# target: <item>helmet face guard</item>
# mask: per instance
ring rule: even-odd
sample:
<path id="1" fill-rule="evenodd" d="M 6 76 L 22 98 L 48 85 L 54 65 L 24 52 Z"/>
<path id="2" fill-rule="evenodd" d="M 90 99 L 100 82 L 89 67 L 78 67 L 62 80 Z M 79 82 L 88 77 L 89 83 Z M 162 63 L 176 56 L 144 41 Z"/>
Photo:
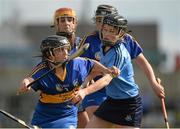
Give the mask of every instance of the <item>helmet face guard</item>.
<path id="1" fill-rule="evenodd" d="M 120 39 L 119 36 L 119 28 L 114 27 L 117 29 L 117 33 L 113 35 L 111 34 L 110 33 L 107 37 L 107 34 L 105 38 L 103 34 L 103 32 L 101 38 L 101 39 L 104 46 L 111 46 L 115 45 L 116 42 Z M 111 38 L 106 38 L 109 37 Z"/>
<path id="2" fill-rule="evenodd" d="M 57 48 L 64 47 L 68 47 L 70 50 L 70 44 L 67 38 L 62 36 L 54 35 L 50 36 L 48 36 L 48 37 L 42 40 L 40 47 L 42 54 L 43 58 L 49 59 L 50 56 L 54 56 L 53 50 Z"/>
<path id="3" fill-rule="evenodd" d="M 56 31 L 57 34 L 60 35 L 57 33 L 67 33 L 64 35 L 72 35 L 72 33 L 74 33 L 76 28 L 77 20 L 76 14 L 75 11 L 70 8 L 61 8 L 57 10 L 56 9 L 54 16 L 54 24 L 50 27 L 55 27 Z M 68 18 L 66 19 L 71 18 L 72 18 L 73 22 L 74 25 L 75 23 L 75 27 L 71 29 L 73 30 L 69 32 L 60 32 L 59 27 L 60 21 L 58 20 L 64 19 Z"/>

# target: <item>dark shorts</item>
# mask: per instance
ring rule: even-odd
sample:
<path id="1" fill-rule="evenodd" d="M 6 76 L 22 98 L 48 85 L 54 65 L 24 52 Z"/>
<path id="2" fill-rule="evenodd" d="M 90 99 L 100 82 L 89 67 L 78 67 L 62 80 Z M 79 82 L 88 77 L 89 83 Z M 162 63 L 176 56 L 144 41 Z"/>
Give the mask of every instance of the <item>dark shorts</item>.
<path id="1" fill-rule="evenodd" d="M 143 110 L 141 97 L 139 95 L 137 96 L 132 98 L 124 99 L 113 99 L 109 97 L 104 101 L 94 114 L 98 117 L 105 120 L 110 122 L 113 123 L 121 125 L 129 126 L 140 127 L 141 123 L 142 116 Z"/>

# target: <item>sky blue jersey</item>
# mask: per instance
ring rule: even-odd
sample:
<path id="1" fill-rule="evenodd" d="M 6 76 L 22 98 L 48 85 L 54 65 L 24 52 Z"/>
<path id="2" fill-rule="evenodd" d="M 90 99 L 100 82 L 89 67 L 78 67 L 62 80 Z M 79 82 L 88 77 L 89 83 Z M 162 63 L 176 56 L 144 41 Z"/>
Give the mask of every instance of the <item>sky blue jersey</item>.
<path id="1" fill-rule="evenodd" d="M 131 58 L 130 54 L 128 50 L 125 46 L 125 42 L 121 41 L 120 43 L 120 41 L 117 43 L 106 52 L 104 52 L 103 47 L 102 45 L 101 49 L 100 58 L 100 62 L 107 67 L 110 67 L 115 66 L 120 69 L 121 72 L 119 76 L 113 79 L 107 87 L 106 85 L 106 91 L 107 95 L 115 99 L 121 99 L 133 97 L 137 95 L 139 90 L 138 86 L 135 82 L 134 77 L 133 78 L 134 74 L 133 67 L 131 62 Z M 133 56 L 133 53 L 132 54 Z"/>
<path id="2" fill-rule="evenodd" d="M 33 125 L 37 125 L 41 127 L 50 128 L 68 128 L 71 126 L 76 127 L 77 125 L 77 107 L 71 103 L 72 95 L 73 97 L 73 92 L 78 89 L 90 72 L 94 64 L 92 61 L 83 59 L 84 58 L 76 58 L 76 59 L 69 61 L 65 66 L 64 78 L 63 80 L 56 76 L 54 72 L 51 72 L 46 76 L 33 85 L 32 87 L 35 91 L 40 90 L 41 92 L 38 104 L 37 105 L 33 116 L 32 123 Z M 34 69 L 30 76 L 34 79 L 36 79 L 44 74 L 50 70 L 50 68 L 47 62 L 40 62 Z"/>

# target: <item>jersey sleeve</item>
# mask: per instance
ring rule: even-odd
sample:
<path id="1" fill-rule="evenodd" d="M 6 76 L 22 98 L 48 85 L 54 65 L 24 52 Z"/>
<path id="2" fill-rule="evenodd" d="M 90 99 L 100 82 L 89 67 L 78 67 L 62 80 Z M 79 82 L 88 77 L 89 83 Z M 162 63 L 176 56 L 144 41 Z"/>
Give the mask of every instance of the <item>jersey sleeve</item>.
<path id="1" fill-rule="evenodd" d="M 94 65 L 94 62 L 89 59 L 85 59 L 83 60 L 82 58 L 83 62 L 83 63 L 85 67 L 83 67 L 84 68 L 86 68 L 86 70 L 82 70 L 82 72 L 83 75 L 87 77 L 91 71 Z M 82 66 L 81 68 L 82 69 Z"/>
<path id="2" fill-rule="evenodd" d="M 124 39 L 124 44 L 129 53 L 131 57 L 131 59 L 132 59 L 136 58 L 139 54 L 143 52 L 142 48 L 141 47 L 138 43 L 132 36 L 128 35 L 126 35 Z"/>
<path id="3" fill-rule="evenodd" d="M 32 71 L 29 75 L 29 77 L 33 78 L 35 80 L 41 76 L 43 75 L 43 68 L 44 68 L 47 66 L 43 63 L 39 63 L 38 65 L 34 67 Z M 36 91 L 40 89 L 40 85 L 39 81 L 35 82 L 31 87 L 32 89 Z"/>
<path id="4" fill-rule="evenodd" d="M 79 69 L 82 80 L 83 82 L 87 76 L 88 76 L 92 69 L 94 65 L 94 62 L 89 59 L 79 58 L 80 60 L 79 65 Z"/>

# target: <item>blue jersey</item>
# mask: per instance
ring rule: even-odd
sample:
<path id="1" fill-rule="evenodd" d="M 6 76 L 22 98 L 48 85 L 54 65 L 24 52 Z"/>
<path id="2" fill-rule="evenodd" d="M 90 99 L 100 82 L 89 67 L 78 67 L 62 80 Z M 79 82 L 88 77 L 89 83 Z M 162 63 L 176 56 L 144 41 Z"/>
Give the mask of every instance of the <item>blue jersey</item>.
<path id="1" fill-rule="evenodd" d="M 100 58 L 100 62 L 107 67 L 110 67 L 115 66 L 120 69 L 121 72 L 119 76 L 115 78 L 114 77 L 108 86 L 106 86 L 106 94 L 111 97 L 115 99 L 121 99 L 133 97 L 137 95 L 138 95 L 138 87 L 134 80 L 134 76 L 133 67 L 131 61 L 131 57 L 129 52 L 125 46 L 125 45 L 122 41 L 117 43 L 106 52 L 104 52 L 103 47 L 102 45 L 101 49 Z"/>
<path id="2" fill-rule="evenodd" d="M 131 59 L 132 59 L 136 58 L 139 54 L 143 52 L 142 48 L 140 46 L 137 42 L 131 35 L 127 34 L 124 36 L 122 43 L 123 42 L 131 57 Z"/>
<path id="3" fill-rule="evenodd" d="M 84 57 L 92 59 L 99 60 L 99 56 L 100 48 L 101 41 L 99 37 L 99 32 L 95 31 L 97 32 L 94 32 L 91 34 L 87 36 L 85 36 L 85 38 L 83 40 L 83 44 L 89 43 L 90 46 L 89 47 L 81 56 L 82 57 Z"/>
<path id="4" fill-rule="evenodd" d="M 32 87 L 35 91 L 40 90 L 41 92 L 38 104 L 37 104 L 34 115 L 33 114 L 32 124 L 35 125 L 46 128 L 68 128 L 71 126 L 77 127 L 77 107 L 71 103 L 71 100 L 73 96 L 74 91 L 78 89 L 90 72 L 94 64 L 92 61 L 83 59 L 81 58 L 77 58 L 75 59 L 70 61 L 65 65 L 64 69 L 64 73 L 62 77 L 57 77 L 55 73 L 51 72 L 46 76 L 33 85 Z M 32 79 L 36 79 L 41 76 L 45 73 L 49 71 L 50 69 L 49 65 L 45 62 L 42 62 L 36 66 L 33 71 L 31 75 Z"/>

